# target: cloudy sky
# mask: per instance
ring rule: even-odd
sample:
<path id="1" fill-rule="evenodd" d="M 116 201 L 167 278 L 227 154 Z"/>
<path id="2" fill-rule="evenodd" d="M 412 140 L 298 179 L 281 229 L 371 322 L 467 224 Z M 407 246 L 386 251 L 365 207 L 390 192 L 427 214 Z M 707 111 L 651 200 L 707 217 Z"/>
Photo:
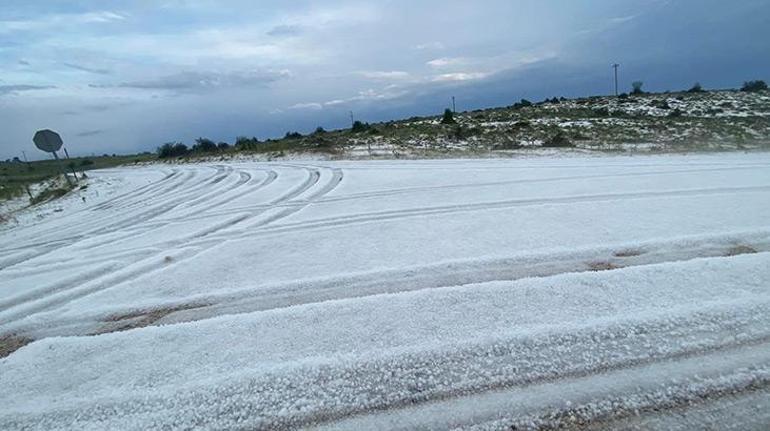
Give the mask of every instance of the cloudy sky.
<path id="1" fill-rule="evenodd" d="M 505 0 L 279 1 L 152 0 L 118 1 L 2 0 L 0 12 L 0 159 L 14 157 L 24 150 L 38 157 L 46 156 L 31 147 L 31 137 L 38 128 L 59 130 L 72 154 L 148 151 L 169 140 L 191 141 L 198 135 L 231 142 L 237 135 L 276 137 L 291 129 L 306 133 L 318 126 L 333 128 L 347 126 L 351 110 L 357 119 L 374 121 L 441 112 L 456 95 L 459 110 L 510 104 L 523 97 L 539 101 L 543 97 L 607 94 L 612 87 L 610 63 L 621 62 L 621 86 L 640 79 L 648 90 L 676 90 L 700 81 L 707 88 L 737 87 L 746 79 L 770 79 L 770 0 Z"/>

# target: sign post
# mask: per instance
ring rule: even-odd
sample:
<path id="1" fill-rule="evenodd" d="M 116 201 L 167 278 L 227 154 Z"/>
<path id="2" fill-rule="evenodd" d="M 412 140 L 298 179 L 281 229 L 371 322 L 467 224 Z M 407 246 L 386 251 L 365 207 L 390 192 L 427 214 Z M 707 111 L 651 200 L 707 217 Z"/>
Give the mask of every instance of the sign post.
<path id="1" fill-rule="evenodd" d="M 49 129 L 44 129 L 36 132 L 33 138 L 33 141 L 37 148 L 45 152 L 52 153 L 58 164 L 59 170 L 64 176 L 70 186 L 72 186 L 72 182 L 64 169 L 63 169 L 61 161 L 58 156 L 57 152 L 63 144 L 63 142 L 59 134 Z"/>

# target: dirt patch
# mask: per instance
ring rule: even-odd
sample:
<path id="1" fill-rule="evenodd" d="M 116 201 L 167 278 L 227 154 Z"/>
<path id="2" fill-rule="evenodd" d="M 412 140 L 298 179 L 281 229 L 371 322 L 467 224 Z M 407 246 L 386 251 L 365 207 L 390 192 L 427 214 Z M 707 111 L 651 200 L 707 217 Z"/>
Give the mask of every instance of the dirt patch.
<path id="1" fill-rule="evenodd" d="M 210 304 L 186 304 L 172 307 L 163 307 L 144 310 L 140 310 L 122 314 L 118 314 L 107 317 L 104 321 L 104 326 L 91 335 L 94 335 L 123 331 L 150 326 L 156 323 L 163 318 L 175 312 L 205 307 Z"/>
<path id="2" fill-rule="evenodd" d="M 0 338 L 0 359 L 8 356 L 17 350 L 25 346 L 35 340 L 21 336 L 13 335 L 2 335 Z"/>
<path id="3" fill-rule="evenodd" d="M 639 256 L 645 253 L 644 252 L 644 251 L 637 249 L 623 249 L 625 250 L 620 250 L 615 252 L 612 256 L 619 257 L 632 257 Z"/>
<path id="4" fill-rule="evenodd" d="M 588 268 L 592 271 L 606 271 L 611 270 L 618 269 L 622 268 L 622 266 L 606 261 L 597 261 L 595 262 L 590 262 L 587 264 Z"/>
<path id="5" fill-rule="evenodd" d="M 728 257 L 741 255 L 746 254 L 754 254 L 759 252 L 752 247 L 745 245 L 740 245 L 734 246 L 727 250 L 726 254 L 724 255 Z"/>

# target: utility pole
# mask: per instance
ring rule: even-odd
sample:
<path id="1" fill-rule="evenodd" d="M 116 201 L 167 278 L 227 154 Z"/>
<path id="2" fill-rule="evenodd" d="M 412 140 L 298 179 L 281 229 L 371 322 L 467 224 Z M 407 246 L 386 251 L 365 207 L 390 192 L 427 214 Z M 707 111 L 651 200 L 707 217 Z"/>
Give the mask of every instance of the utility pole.
<path id="1" fill-rule="evenodd" d="M 618 69 L 620 66 L 620 64 L 616 63 L 612 65 L 612 66 L 614 70 L 614 84 L 615 94 L 616 98 L 619 95 L 618 90 Z"/>
<path id="2" fill-rule="evenodd" d="M 29 164 L 26 154 L 25 150 L 24 152 L 23 150 L 22 152 L 24 159 L 25 163 Z"/>
<path id="3" fill-rule="evenodd" d="M 452 96 L 452 106 L 453 114 L 457 114 L 456 113 L 455 96 Z"/>
<path id="4" fill-rule="evenodd" d="M 352 128 L 354 124 L 355 123 L 353 113 L 351 110 L 349 113 L 350 114 L 351 126 Z"/>

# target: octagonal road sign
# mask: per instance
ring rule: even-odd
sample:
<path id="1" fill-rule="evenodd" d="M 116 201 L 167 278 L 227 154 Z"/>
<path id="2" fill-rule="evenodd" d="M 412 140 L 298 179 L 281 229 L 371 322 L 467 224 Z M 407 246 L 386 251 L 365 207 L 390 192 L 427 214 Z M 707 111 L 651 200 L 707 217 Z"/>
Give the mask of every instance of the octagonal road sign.
<path id="1" fill-rule="evenodd" d="M 63 146 L 63 142 L 59 134 L 53 131 L 48 129 L 44 129 L 36 132 L 33 138 L 33 141 L 37 148 L 43 151 L 48 152 L 54 153 L 59 150 Z"/>

